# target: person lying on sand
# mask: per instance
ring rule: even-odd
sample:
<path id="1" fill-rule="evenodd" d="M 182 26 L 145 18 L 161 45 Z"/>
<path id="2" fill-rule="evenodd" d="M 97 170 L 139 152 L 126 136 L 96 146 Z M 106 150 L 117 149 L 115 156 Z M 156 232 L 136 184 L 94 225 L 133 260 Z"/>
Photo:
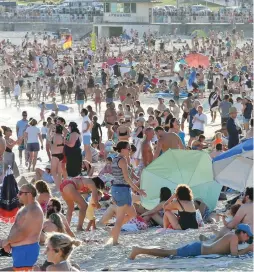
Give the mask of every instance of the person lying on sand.
<path id="1" fill-rule="evenodd" d="M 250 242 L 253 238 L 253 233 L 252 233 L 249 225 L 245 224 L 239 224 L 235 232 L 236 233 L 229 233 L 224 236 L 220 239 L 214 243 L 210 245 L 205 245 L 200 242 L 196 242 L 189 244 L 177 249 L 170 249 L 146 248 L 133 247 L 129 258 L 133 260 L 139 255 L 142 254 L 153 256 L 162 257 L 177 256 L 184 257 L 215 254 L 227 255 L 230 254 L 236 256 L 243 255 L 251 251 L 253 252 L 253 244 L 251 244 L 246 248 L 238 251 L 238 244 L 246 242 Z"/>

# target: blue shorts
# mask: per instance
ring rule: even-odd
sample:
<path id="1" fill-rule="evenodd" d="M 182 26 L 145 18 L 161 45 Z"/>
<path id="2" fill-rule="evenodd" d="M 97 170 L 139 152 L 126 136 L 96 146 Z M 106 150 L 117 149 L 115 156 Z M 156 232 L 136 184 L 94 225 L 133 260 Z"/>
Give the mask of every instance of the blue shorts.
<path id="1" fill-rule="evenodd" d="M 79 105 L 83 105 L 84 104 L 84 100 L 76 100 L 76 103 Z"/>
<path id="2" fill-rule="evenodd" d="M 39 255 L 40 247 L 38 241 L 37 243 L 26 245 L 19 246 L 13 247 L 12 248 L 13 267 L 15 268 L 30 267 L 34 266 L 37 261 Z"/>
<path id="3" fill-rule="evenodd" d="M 90 145 L 91 143 L 91 135 L 83 135 L 83 144 L 86 145 Z"/>
<path id="4" fill-rule="evenodd" d="M 113 98 L 106 98 L 106 103 L 112 103 L 113 102 Z"/>
<path id="5" fill-rule="evenodd" d="M 195 242 L 194 243 L 188 244 L 178 249 L 177 250 L 177 256 L 184 257 L 193 256 L 197 256 L 201 255 L 202 242 Z"/>
<path id="6" fill-rule="evenodd" d="M 27 151 L 32 152 L 38 152 L 40 149 L 39 143 L 27 143 L 27 149 L 26 147 Z"/>
<path id="7" fill-rule="evenodd" d="M 53 179 L 52 175 L 49 174 L 45 172 L 42 174 L 42 180 L 48 183 L 54 183 L 54 179 Z"/>
<path id="8" fill-rule="evenodd" d="M 244 124 L 248 124 L 250 121 L 250 119 L 248 119 L 243 116 L 243 122 Z"/>
<path id="9" fill-rule="evenodd" d="M 129 186 L 114 186 L 114 184 L 111 188 L 111 192 L 113 200 L 116 204 L 116 205 L 120 207 L 125 205 L 132 206 L 132 202 L 131 189 Z"/>

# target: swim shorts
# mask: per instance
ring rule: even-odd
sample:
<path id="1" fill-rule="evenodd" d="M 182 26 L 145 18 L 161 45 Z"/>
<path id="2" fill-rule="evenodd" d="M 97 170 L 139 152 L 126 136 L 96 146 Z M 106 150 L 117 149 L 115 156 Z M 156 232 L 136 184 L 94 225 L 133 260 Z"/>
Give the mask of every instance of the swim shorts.
<path id="1" fill-rule="evenodd" d="M 84 100 L 76 100 L 76 103 L 79 105 L 83 105 L 84 104 Z"/>
<path id="2" fill-rule="evenodd" d="M 39 255 L 40 247 L 38 242 L 36 243 L 27 245 L 23 245 L 14 247 L 12 247 L 12 249 L 13 267 L 14 271 L 26 271 L 30 270 L 31 272 L 31 269 L 35 264 L 37 261 Z"/>
<path id="3" fill-rule="evenodd" d="M 113 200 L 118 207 L 120 207 L 126 205 L 131 206 L 132 204 L 132 200 L 131 191 L 130 187 L 126 185 L 127 186 L 120 186 L 113 185 L 111 188 L 111 192 Z"/>
<path id="4" fill-rule="evenodd" d="M 83 135 L 83 144 L 86 145 L 90 145 L 91 143 L 91 135 Z"/>
<path id="5" fill-rule="evenodd" d="M 188 244 L 182 247 L 177 249 L 177 256 L 184 257 L 194 256 L 198 256 L 201 255 L 202 243 L 200 242 L 193 242 L 195 243 Z"/>
<path id="6" fill-rule="evenodd" d="M 27 143 L 27 151 L 30 152 L 38 152 L 40 149 L 39 143 Z"/>
<path id="7" fill-rule="evenodd" d="M 106 98 L 106 103 L 108 103 L 108 104 L 113 102 L 113 98 Z"/>

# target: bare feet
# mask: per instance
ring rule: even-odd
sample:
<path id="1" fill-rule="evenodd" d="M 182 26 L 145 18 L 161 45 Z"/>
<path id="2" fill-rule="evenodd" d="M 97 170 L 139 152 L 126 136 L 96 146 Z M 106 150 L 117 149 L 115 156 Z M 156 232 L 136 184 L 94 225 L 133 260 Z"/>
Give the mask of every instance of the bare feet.
<path id="1" fill-rule="evenodd" d="M 138 254 L 138 247 L 132 247 L 132 250 L 130 256 L 129 254 L 129 259 L 134 260 Z"/>
<path id="2" fill-rule="evenodd" d="M 85 229 L 84 229 L 81 227 L 82 228 L 78 227 L 77 226 L 77 231 L 80 232 L 81 231 L 85 231 Z"/>

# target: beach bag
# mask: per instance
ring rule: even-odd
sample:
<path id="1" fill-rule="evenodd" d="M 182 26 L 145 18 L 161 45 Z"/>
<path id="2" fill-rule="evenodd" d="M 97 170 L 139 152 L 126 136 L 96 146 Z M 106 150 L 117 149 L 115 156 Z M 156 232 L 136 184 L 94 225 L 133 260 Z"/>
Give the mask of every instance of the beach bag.
<path id="1" fill-rule="evenodd" d="M 13 174 L 13 172 L 10 167 L 9 167 L 4 178 L 3 183 L 1 190 L 0 197 L 0 221 L 2 221 L 8 223 L 13 223 L 15 220 L 16 215 L 19 209 L 20 204 L 18 198 L 18 186 Z"/>

